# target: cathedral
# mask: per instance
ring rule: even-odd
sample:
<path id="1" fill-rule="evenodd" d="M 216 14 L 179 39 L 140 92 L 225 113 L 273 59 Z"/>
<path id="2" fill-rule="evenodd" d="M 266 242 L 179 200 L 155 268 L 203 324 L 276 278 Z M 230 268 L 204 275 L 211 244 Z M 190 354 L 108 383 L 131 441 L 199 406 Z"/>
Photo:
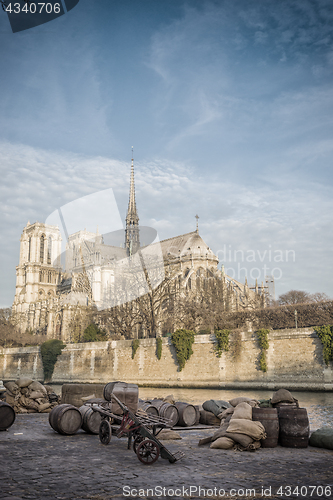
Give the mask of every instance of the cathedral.
<path id="1" fill-rule="evenodd" d="M 196 230 L 182 235 L 159 241 L 153 228 L 140 227 L 135 197 L 134 164 L 132 159 L 130 178 L 130 191 L 125 230 L 104 234 L 90 232 L 84 229 L 67 236 L 66 251 L 62 253 L 62 237 L 58 226 L 37 222 L 26 225 L 21 236 L 19 264 L 16 269 L 16 290 L 12 311 L 12 317 L 20 331 L 46 335 L 49 338 L 57 338 L 69 342 L 72 338 L 73 318 L 92 309 L 103 311 L 129 303 L 155 289 L 159 289 L 167 280 L 174 281 L 178 297 L 195 297 L 196 294 L 205 292 L 208 282 L 222 290 L 221 307 L 229 311 L 265 307 L 266 293 L 264 286 L 251 288 L 226 275 L 223 270 L 218 269 L 218 259 L 199 234 L 198 219 Z"/>

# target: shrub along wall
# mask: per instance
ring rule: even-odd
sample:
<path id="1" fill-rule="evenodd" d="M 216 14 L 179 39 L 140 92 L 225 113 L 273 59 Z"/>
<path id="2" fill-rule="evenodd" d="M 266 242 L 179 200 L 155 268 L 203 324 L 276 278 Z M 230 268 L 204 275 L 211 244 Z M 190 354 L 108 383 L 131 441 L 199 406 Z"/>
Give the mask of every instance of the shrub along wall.
<path id="1" fill-rule="evenodd" d="M 333 301 L 308 304 L 297 304 L 263 309 L 252 311 L 242 311 L 222 316 L 218 322 L 218 329 L 226 328 L 233 329 L 244 326 L 248 322 L 252 322 L 254 328 L 285 329 L 295 328 L 295 308 L 297 311 L 297 327 L 301 328 L 333 324 Z"/>

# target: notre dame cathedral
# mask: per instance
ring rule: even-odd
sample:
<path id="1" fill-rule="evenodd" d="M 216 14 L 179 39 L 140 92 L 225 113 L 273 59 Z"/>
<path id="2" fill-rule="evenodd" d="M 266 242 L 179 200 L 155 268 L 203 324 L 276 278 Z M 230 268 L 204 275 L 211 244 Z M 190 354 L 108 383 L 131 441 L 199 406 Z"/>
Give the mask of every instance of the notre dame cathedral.
<path id="1" fill-rule="evenodd" d="M 23 231 L 20 242 L 20 259 L 16 271 L 16 292 L 11 314 L 20 332 L 28 331 L 71 342 L 71 332 L 74 316 L 92 309 L 104 311 L 130 303 L 154 289 L 159 290 L 165 282 L 174 284 L 173 302 L 181 297 L 193 297 L 206 293 L 208 281 L 211 289 L 221 289 L 219 307 L 227 311 L 235 311 L 243 309 L 265 307 L 266 293 L 263 286 L 250 289 L 247 284 L 241 284 L 218 269 L 218 259 L 199 235 L 198 224 L 195 231 L 160 241 L 154 240 L 154 230 L 140 227 L 135 197 L 134 166 L 132 158 L 130 181 L 130 189 L 125 231 L 119 231 L 105 235 L 82 230 L 67 236 L 65 256 L 61 252 L 62 237 L 58 226 L 37 222 L 27 224 Z M 137 329 L 132 336 L 137 335 Z"/>

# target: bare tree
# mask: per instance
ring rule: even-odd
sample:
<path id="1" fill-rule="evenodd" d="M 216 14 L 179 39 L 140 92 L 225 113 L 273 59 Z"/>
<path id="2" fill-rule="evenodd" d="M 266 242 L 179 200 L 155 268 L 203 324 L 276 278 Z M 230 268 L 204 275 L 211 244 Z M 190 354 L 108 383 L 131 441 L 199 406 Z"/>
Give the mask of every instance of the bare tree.
<path id="1" fill-rule="evenodd" d="M 331 300 L 329 296 L 327 294 L 319 292 L 315 293 L 310 296 L 311 300 L 311 302 L 315 303 L 320 302 L 326 302 Z"/>
<path id="2" fill-rule="evenodd" d="M 311 301 L 311 297 L 310 294 L 304 291 L 292 290 L 289 291 L 284 294 L 280 295 L 278 301 L 280 305 L 291 305 L 295 304 L 306 303 Z"/>
<path id="3" fill-rule="evenodd" d="M 295 290 L 291 290 L 279 296 L 278 303 L 280 305 L 290 305 L 304 303 L 312 303 L 325 302 L 331 300 L 325 293 L 319 293 L 309 294 L 308 292 Z"/>

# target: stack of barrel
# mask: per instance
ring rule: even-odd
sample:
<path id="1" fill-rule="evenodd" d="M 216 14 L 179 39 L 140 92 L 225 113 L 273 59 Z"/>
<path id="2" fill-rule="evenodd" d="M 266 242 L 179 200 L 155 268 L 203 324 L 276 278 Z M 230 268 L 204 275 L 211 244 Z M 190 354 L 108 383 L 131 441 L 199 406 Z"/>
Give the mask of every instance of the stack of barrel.
<path id="1" fill-rule="evenodd" d="M 308 447 L 309 435 L 309 422 L 306 408 L 299 408 L 298 402 L 287 389 L 280 389 L 274 393 L 270 401 L 270 407 L 260 408 L 253 408 L 253 420 L 258 420 L 264 425 L 267 435 L 266 439 L 262 441 L 262 447 L 275 447 L 279 443 L 282 447 L 303 448 Z"/>
<path id="2" fill-rule="evenodd" d="M 185 427 L 190 427 L 198 424 L 200 416 L 198 407 L 184 402 L 175 402 L 165 399 L 155 399 L 148 401 L 139 400 L 139 408 L 154 416 L 159 416 L 170 420 L 170 426 L 174 427 L 177 425 Z"/>
<path id="3" fill-rule="evenodd" d="M 79 431 L 80 428 L 86 432 L 92 434 L 98 434 L 100 424 L 102 417 L 100 413 L 93 410 L 90 404 L 86 404 L 82 405 L 78 408 L 72 404 L 62 404 L 53 409 L 49 416 L 49 422 L 52 428 L 57 432 L 64 435 L 72 435 Z M 88 401 L 99 403 L 100 402 L 108 402 L 108 407 L 113 414 L 118 415 L 122 415 L 122 411 L 120 407 L 111 397 L 113 394 L 135 414 L 138 408 L 138 386 L 135 384 L 130 384 L 122 382 L 110 382 L 104 386 L 103 393 L 104 399 L 100 398 L 92 398 Z M 78 391 L 82 394 L 83 389 Z M 81 403 L 85 398 L 81 398 Z M 68 387 L 69 391 L 72 388 Z M 75 390 L 78 392 L 76 387 Z"/>

